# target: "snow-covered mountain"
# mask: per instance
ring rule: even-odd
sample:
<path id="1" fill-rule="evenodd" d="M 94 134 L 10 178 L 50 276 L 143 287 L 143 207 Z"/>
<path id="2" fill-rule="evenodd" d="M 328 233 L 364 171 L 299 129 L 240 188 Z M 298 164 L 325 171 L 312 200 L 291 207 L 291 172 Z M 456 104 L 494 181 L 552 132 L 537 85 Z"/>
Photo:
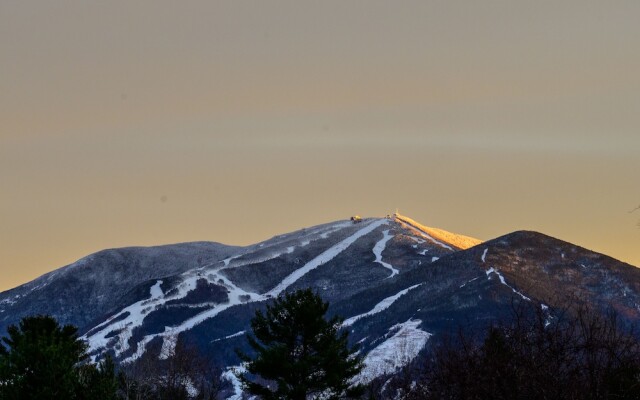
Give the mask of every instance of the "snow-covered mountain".
<path id="1" fill-rule="evenodd" d="M 632 323 L 640 318 L 640 270 L 610 258 L 535 232 L 517 232 L 486 242 L 422 225 L 407 217 L 396 214 L 390 217 L 365 219 L 360 222 L 338 221 L 282 235 L 249 247 L 234 247 L 211 243 L 193 243 L 151 248 L 131 248 L 99 252 L 19 287 L 0 294 L 0 334 L 26 314 L 49 313 L 65 323 L 79 325 L 94 359 L 110 351 L 120 362 L 131 362 L 148 351 L 161 358 L 170 357 L 178 341 L 186 341 L 227 368 L 240 364 L 234 348 L 246 348 L 246 333 L 255 310 L 285 291 L 313 287 L 331 304 L 330 313 L 344 316 L 343 328 L 351 331 L 350 340 L 359 346 L 365 358 L 365 367 L 358 380 L 365 383 L 379 376 L 392 373 L 413 360 L 435 341 L 462 326 L 472 329 L 485 327 L 488 322 L 508 315 L 514 302 L 541 302 L 550 307 L 569 291 L 597 306 L 612 306 Z M 230 385 L 229 396 L 234 396 L 237 386 Z M 226 372 L 225 376 L 233 383 L 233 374 Z"/>

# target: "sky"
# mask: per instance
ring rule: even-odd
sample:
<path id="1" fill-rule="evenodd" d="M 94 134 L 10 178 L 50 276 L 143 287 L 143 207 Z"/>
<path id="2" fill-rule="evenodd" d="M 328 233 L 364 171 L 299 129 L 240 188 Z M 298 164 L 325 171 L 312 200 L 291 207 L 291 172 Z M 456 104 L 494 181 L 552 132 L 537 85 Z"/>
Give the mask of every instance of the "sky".
<path id="1" fill-rule="evenodd" d="M 640 211 L 629 213 L 640 204 L 640 7 L 639 1 L 314 1 L 50 1 L 10 0 L 0 2 L 0 291 L 14 287 L 101 249 L 198 241 L 245 245 L 305 227 L 359 215 L 380 217 L 397 210 L 424 224 L 487 240 L 519 229 L 536 230 L 640 266 Z"/>

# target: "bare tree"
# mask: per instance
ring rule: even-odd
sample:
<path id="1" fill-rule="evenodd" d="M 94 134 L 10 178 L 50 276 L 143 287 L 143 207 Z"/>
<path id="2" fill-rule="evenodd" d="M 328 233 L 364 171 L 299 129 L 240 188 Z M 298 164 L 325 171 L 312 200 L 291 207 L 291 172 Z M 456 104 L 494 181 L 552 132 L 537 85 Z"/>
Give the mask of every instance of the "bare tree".
<path id="1" fill-rule="evenodd" d="M 217 399 L 221 389 L 220 374 L 220 369 L 198 353 L 196 349 L 178 341 L 172 356 L 160 359 L 156 353 L 148 352 L 134 362 L 123 367 L 120 377 L 120 397 L 127 400 L 178 400 L 185 399 L 212 400 Z"/>
<path id="2" fill-rule="evenodd" d="M 640 398 L 640 343 L 634 332 L 622 329 L 615 314 L 611 312 L 604 314 L 581 305 L 577 305 L 572 308 L 557 311 L 553 323 L 549 323 L 549 315 L 539 306 L 530 312 L 523 309 L 518 310 L 511 322 L 498 324 L 489 327 L 483 340 L 478 341 L 461 331 L 457 339 L 446 342 L 437 349 L 428 366 L 426 373 L 409 398 L 422 399 L 588 399 L 623 399 Z"/>

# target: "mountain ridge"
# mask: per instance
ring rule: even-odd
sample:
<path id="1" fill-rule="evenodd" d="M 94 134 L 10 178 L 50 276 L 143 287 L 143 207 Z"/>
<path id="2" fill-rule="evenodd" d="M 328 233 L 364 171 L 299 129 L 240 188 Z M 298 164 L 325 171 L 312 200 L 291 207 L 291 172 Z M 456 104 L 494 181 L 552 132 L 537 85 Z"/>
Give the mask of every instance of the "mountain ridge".
<path id="1" fill-rule="evenodd" d="M 343 316 L 352 344 L 360 346 L 366 367 L 358 381 L 367 382 L 393 372 L 417 359 L 446 335 L 464 325 L 469 329 L 482 329 L 487 323 L 507 318 L 515 302 L 538 303 L 551 309 L 562 306 L 561 294 L 572 294 L 599 308 L 614 307 L 630 325 L 640 321 L 640 270 L 612 258 L 534 231 L 517 231 L 486 241 L 425 226 L 405 216 L 396 214 L 385 218 L 365 218 L 359 222 L 340 220 L 279 235 L 253 245 L 241 247 L 202 242 L 147 248 L 124 248 L 95 253 L 79 260 L 76 268 L 67 268 L 65 273 L 51 273 L 19 287 L 0 294 L 0 332 L 21 317 L 44 309 L 61 321 L 78 324 L 94 361 L 109 353 L 120 362 L 135 362 L 142 357 L 170 358 L 178 342 L 190 344 L 226 368 L 227 398 L 241 399 L 229 368 L 240 365 L 233 348 L 247 350 L 245 334 L 250 330 L 249 322 L 254 313 L 282 292 L 311 287 L 330 303 L 329 314 Z M 103 286 L 110 289 L 105 298 L 95 298 Z M 36 290 L 38 279 L 47 280 L 47 285 Z"/>

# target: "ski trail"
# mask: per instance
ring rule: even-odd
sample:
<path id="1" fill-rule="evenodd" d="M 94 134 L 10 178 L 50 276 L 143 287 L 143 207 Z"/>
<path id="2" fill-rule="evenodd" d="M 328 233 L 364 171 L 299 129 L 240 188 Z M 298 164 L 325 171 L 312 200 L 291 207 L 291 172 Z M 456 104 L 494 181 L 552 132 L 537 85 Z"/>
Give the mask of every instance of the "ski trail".
<path id="1" fill-rule="evenodd" d="M 353 382 L 366 384 L 379 376 L 393 373 L 413 360 L 425 346 L 432 334 L 418 328 L 422 321 L 411 319 L 403 323 L 390 327 L 389 332 L 396 331 L 394 334 L 368 353 L 364 359 L 362 371 L 353 379 Z"/>
<path id="2" fill-rule="evenodd" d="M 381 301 L 374 306 L 374 308 L 367 312 L 350 318 L 346 320 L 342 323 L 342 327 L 350 326 L 358 320 L 368 316 L 376 314 L 388 308 L 397 300 L 402 296 L 406 294 L 410 291 L 422 285 L 424 283 L 420 283 L 403 290 L 392 296 L 386 298 Z"/>
<path id="3" fill-rule="evenodd" d="M 382 253 L 384 250 L 388 241 L 395 236 L 389 234 L 389 230 L 385 230 L 382 235 L 384 235 L 382 239 L 376 243 L 373 249 L 373 252 L 376 257 L 375 261 L 391 271 L 391 275 L 386 278 L 391 278 L 400 272 L 391 265 L 392 264 L 387 263 L 382 260 Z"/>
<path id="4" fill-rule="evenodd" d="M 530 301 L 531 301 L 531 299 L 521 293 L 507 283 L 506 283 L 505 279 L 502 275 L 498 270 L 492 267 L 485 271 L 486 274 L 488 279 L 490 279 L 489 274 L 493 273 L 498 276 L 499 279 L 501 283 L 509 288 L 515 293 L 525 300 Z"/>
<path id="5" fill-rule="evenodd" d="M 123 361 L 128 362 L 133 361 L 141 355 L 140 351 L 144 352 L 144 348 L 147 343 L 155 337 L 161 337 L 163 341 L 161 354 L 161 358 L 165 358 L 173 355 L 178 335 L 232 307 L 243 302 L 239 299 L 243 296 L 249 295 L 252 301 L 260 301 L 269 298 L 269 295 L 275 297 L 308 272 L 329 261 L 347 248 L 354 242 L 361 237 L 369 233 L 380 226 L 388 222 L 385 220 L 378 220 L 371 223 L 337 244 L 328 249 L 288 276 L 277 286 L 266 294 L 262 295 L 247 292 L 238 287 L 222 275 L 218 277 L 223 280 L 229 292 L 229 303 L 217 305 L 216 307 L 202 312 L 190 318 L 176 326 L 166 327 L 164 332 L 145 336 L 138 344 L 138 350 L 135 354 Z"/>
<path id="6" fill-rule="evenodd" d="M 356 232 L 352 235 L 326 250 L 307 263 L 302 267 L 296 270 L 283 279 L 284 280 L 265 295 L 276 297 L 287 288 L 309 272 L 314 269 L 328 262 L 334 258 L 339 254 L 346 249 L 358 239 L 379 227 L 388 223 L 388 221 L 384 219 L 380 220 L 376 220 Z"/>

